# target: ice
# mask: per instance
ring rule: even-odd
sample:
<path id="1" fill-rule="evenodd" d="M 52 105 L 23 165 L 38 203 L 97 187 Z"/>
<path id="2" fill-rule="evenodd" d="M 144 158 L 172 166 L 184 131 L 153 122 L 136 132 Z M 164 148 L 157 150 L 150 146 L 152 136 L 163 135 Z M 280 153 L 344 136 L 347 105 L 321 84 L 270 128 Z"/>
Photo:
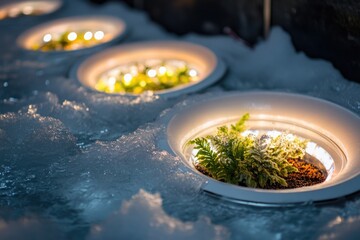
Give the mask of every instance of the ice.
<path id="1" fill-rule="evenodd" d="M 145 93 L 137 97 L 114 96 L 110 96 L 100 93 L 96 93 L 81 86 L 77 83 L 71 83 L 69 79 L 47 79 L 44 84 L 40 83 L 34 90 L 25 97 L 9 97 L 0 102 L 1 112 L 5 113 L 12 110 L 27 112 L 30 104 L 34 111 L 42 116 L 46 116 L 53 117 L 62 121 L 65 126 L 70 129 L 72 133 L 85 141 L 94 141 L 100 139 L 115 139 L 123 134 L 134 130 L 141 125 L 150 121 L 154 121 L 161 111 L 172 105 L 173 101 L 166 101 L 153 94 Z M 56 90 L 57 94 L 53 94 Z M 141 119 L 138 115 L 142 115 Z"/>
<path id="2" fill-rule="evenodd" d="M 229 72 L 232 77 L 224 79 L 223 84 L 226 89 L 230 89 L 247 90 L 256 88 L 261 89 L 281 90 L 301 92 L 307 92 L 319 88 L 319 86 L 324 87 L 324 84 L 333 84 L 337 80 L 344 81 L 339 72 L 330 63 L 323 60 L 311 59 L 301 53 L 296 52 L 291 42 L 290 36 L 278 27 L 274 27 L 268 39 L 256 45 L 254 49 L 250 49 L 230 38 L 214 37 L 214 39 L 196 36 L 189 36 L 189 40 L 204 44 L 211 47 L 221 50 L 220 54 L 224 59 L 230 68 Z M 223 44 L 215 44 L 219 42 L 223 42 Z"/>
<path id="3" fill-rule="evenodd" d="M 227 36 L 201 36 L 194 34 L 181 37 L 168 33 L 154 23 L 143 13 L 114 2 L 95 7 L 84 1 L 73 1 L 49 18 L 90 14 L 105 14 L 122 17 L 129 25 L 128 36 L 118 44 L 159 39 L 185 40 L 205 45 L 215 51 L 224 61 L 228 67 L 225 77 L 215 85 L 198 93 L 171 99 L 164 99 L 156 95 L 147 93 L 136 97 L 102 94 L 86 88 L 68 76 L 69 69 L 75 61 L 104 48 L 70 53 L 41 54 L 22 50 L 14 44 L 16 37 L 26 29 L 43 21 L 47 18 L 36 17 L 31 20 L 15 19 L 0 23 L 0 46 L 0 50 L 0 239 L 7 239 L 162 239 L 351 239 L 359 235 L 360 201 L 358 195 L 328 205 L 307 205 L 294 208 L 257 208 L 231 203 L 208 196 L 200 191 L 205 178 L 190 171 L 180 158 L 171 154 L 164 148 L 167 138 L 165 122 L 175 114 L 191 104 L 204 101 L 229 91 L 245 91 L 259 89 L 300 93 L 323 98 L 341 105 L 356 113 L 360 114 L 360 85 L 345 79 L 330 63 L 320 59 L 312 59 L 294 49 L 288 34 L 280 28 L 274 26 L 269 37 L 252 48 Z"/>
<path id="4" fill-rule="evenodd" d="M 76 139 L 64 125 L 57 119 L 49 117 L 43 117 L 35 113 L 34 108 L 30 105 L 27 113 L 8 113 L 0 115 L 0 140 L 1 144 L 0 151 L 1 158 L 0 169 L 0 193 L 1 197 L 0 202 L 2 207 L 32 207 L 37 208 L 48 204 L 56 197 L 48 190 L 58 188 L 54 182 L 54 173 L 61 172 L 67 156 L 75 155 L 79 152 L 79 148 L 76 143 Z"/>
<path id="5" fill-rule="evenodd" d="M 31 215 L 28 215 L 17 218 L 12 216 L 4 218 L 0 218 L 0 227 L 1 239 L 3 240 L 24 239 L 28 238 L 37 239 L 61 239 L 65 237 L 65 236 L 54 224 L 47 220 L 42 219 L 37 216 Z"/>
<path id="6" fill-rule="evenodd" d="M 206 37 L 195 35 L 190 35 L 186 37 L 187 40 L 205 45 L 213 49 L 218 53 L 226 63 L 228 67 L 228 72 L 226 76 L 220 84 L 226 90 L 236 90 L 243 91 L 260 89 L 265 90 L 292 92 L 300 93 L 325 99 L 341 105 L 359 114 L 360 110 L 359 84 L 346 80 L 336 68 L 330 63 L 321 59 L 314 59 L 307 57 L 303 52 L 297 52 L 291 42 L 290 36 L 279 27 L 273 27 L 271 33 L 266 41 L 261 42 L 252 49 L 231 38 L 219 37 Z"/>
<path id="7" fill-rule="evenodd" d="M 82 216 L 89 221 L 99 220 L 108 214 L 117 209 L 122 200 L 129 198 L 141 189 L 149 191 L 164 189 L 166 196 L 176 194 L 180 194 L 189 195 L 189 191 L 196 195 L 198 190 L 201 178 L 181 172 L 181 161 L 176 157 L 171 155 L 165 151 L 158 150 L 156 146 L 156 140 L 157 136 L 164 134 L 165 128 L 160 126 L 147 126 L 137 130 L 133 133 L 122 137 L 112 142 L 97 142 L 84 150 L 82 155 L 75 158 L 71 159 L 67 169 L 66 170 L 72 177 L 63 183 L 65 189 L 58 195 L 65 195 L 70 201 L 74 209 L 82 209 Z M 162 183 L 172 183 L 172 189 Z"/>
<path id="8" fill-rule="evenodd" d="M 48 156 L 53 157 L 66 155 L 75 153 L 77 149 L 75 137 L 64 126 L 60 120 L 49 117 L 43 117 L 37 114 L 36 113 L 36 107 L 29 105 L 28 112 L 24 113 L 8 113 L 0 115 L 1 141 L 3 144 L 3 148 L 6 154 L 10 152 L 19 156 L 27 156 L 29 155 L 39 157 L 39 158 Z"/>
<path id="9" fill-rule="evenodd" d="M 124 201 L 119 211 L 116 211 L 107 219 L 103 222 L 92 226 L 91 233 L 88 239 L 118 239 L 119 237 L 123 239 L 207 239 L 228 239 L 228 233 L 226 229 L 220 226 L 213 225 L 208 218 L 201 218 L 195 222 L 183 222 L 166 214 L 162 207 L 162 197 L 158 194 L 151 194 L 141 189 L 138 194 L 134 195 L 129 201 Z M 139 231 L 133 231 L 132 228 L 136 225 Z"/>

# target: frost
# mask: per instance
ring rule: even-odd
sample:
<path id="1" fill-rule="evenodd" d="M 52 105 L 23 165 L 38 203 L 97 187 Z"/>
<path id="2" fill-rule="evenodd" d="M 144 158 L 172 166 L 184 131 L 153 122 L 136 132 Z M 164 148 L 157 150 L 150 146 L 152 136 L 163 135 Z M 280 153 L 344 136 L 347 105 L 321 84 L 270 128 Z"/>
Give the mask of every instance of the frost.
<path id="1" fill-rule="evenodd" d="M 134 195 L 129 201 L 125 201 L 119 210 L 115 212 L 107 219 L 102 223 L 92 226 L 91 234 L 88 239 L 116 239 L 120 238 L 129 239 L 228 239 L 227 229 L 221 226 L 213 225 L 209 219 L 204 217 L 199 219 L 195 222 L 183 222 L 166 214 L 162 207 L 162 200 L 159 194 L 151 194 L 141 189 L 138 194 Z M 132 229 L 139 229 L 139 231 L 135 231 Z"/>
<path id="2" fill-rule="evenodd" d="M 295 51 L 288 34 L 278 27 L 273 28 L 269 38 L 261 42 L 252 49 L 242 43 L 225 36 L 200 36 L 195 34 L 179 37 L 168 33 L 154 23 L 142 12 L 131 9 L 118 2 L 113 2 L 100 6 L 91 5 L 86 1 L 73 1 L 49 18 L 94 14 L 105 14 L 122 18 L 128 23 L 128 36 L 116 45 L 145 40 L 165 39 L 186 40 L 207 46 L 216 52 L 228 66 L 227 73 L 218 83 L 202 92 L 169 100 L 163 99 L 155 94 L 145 94 L 135 97 L 99 93 L 84 87 L 74 79 L 69 78 L 68 70 L 77 60 L 104 48 L 75 52 L 44 54 L 22 50 L 15 44 L 17 36 L 25 30 L 48 19 L 40 17 L 7 20 L 0 23 L 0 97 L 0 239 L 107 239 L 111 238 L 122 239 L 275 239 L 350 239 L 358 235 L 360 201 L 357 195 L 338 203 L 321 206 L 313 205 L 279 209 L 255 208 L 229 203 L 201 193 L 201 184 L 206 180 L 204 176 L 192 173 L 180 159 L 166 150 L 167 132 L 164 123 L 187 106 L 233 90 L 240 91 L 260 89 L 301 93 L 322 98 L 339 104 L 356 113 L 360 113 L 360 85 L 346 80 L 330 63 L 320 59 L 311 59 L 303 53 Z"/>
<path id="3" fill-rule="evenodd" d="M 62 122 L 57 119 L 49 117 L 43 117 L 37 114 L 36 106 L 29 105 L 27 113 L 8 113 L 0 115 L 1 140 L 3 149 L 12 152 L 17 155 L 44 157 L 54 157 L 74 154 L 77 150 L 76 139 L 62 123 Z"/>

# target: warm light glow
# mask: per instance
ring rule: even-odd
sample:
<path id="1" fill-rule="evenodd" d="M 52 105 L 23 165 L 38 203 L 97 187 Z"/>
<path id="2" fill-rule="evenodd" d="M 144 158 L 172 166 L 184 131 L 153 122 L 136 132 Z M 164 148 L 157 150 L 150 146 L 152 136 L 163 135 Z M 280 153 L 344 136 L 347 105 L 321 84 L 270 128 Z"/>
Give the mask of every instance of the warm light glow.
<path id="1" fill-rule="evenodd" d="M 130 84 L 133 77 L 130 73 L 128 73 L 124 75 L 124 83 L 125 85 L 129 85 Z"/>
<path id="2" fill-rule="evenodd" d="M 318 159 L 324 166 L 327 169 L 328 173 L 328 179 L 331 177 L 334 171 L 335 166 L 334 165 L 334 160 L 332 156 L 323 148 L 320 146 L 316 144 L 314 145 L 316 145 L 314 149 L 312 149 L 312 153 L 311 155 Z M 310 142 L 307 147 L 306 152 L 309 153 L 308 149 Z"/>
<path id="3" fill-rule="evenodd" d="M 130 73 L 134 76 L 138 74 L 139 70 L 137 66 L 132 65 L 131 67 L 130 65 Z"/>
<path id="4" fill-rule="evenodd" d="M 40 0 L 42 1 L 36 0 L 0 0 L 0 2 L 5 4 L 1 4 L 0 15 L 0 19 L 10 18 L 14 18 L 26 16 L 35 16 L 50 13 L 56 10 L 61 6 L 62 2 L 61 0 Z"/>
<path id="5" fill-rule="evenodd" d="M 97 40 L 102 40 L 103 39 L 105 34 L 104 33 L 103 31 L 97 31 L 96 33 L 95 31 L 94 38 Z"/>
<path id="6" fill-rule="evenodd" d="M 137 62 L 119 66 L 104 73 L 100 77 L 95 87 L 97 90 L 108 93 L 125 93 L 127 92 L 137 94 L 147 91 L 159 91 L 175 87 L 183 84 L 187 84 L 196 81 L 198 78 L 191 77 L 189 73 L 191 69 L 185 61 L 179 60 L 174 60 L 148 59 L 141 62 Z M 116 84 L 115 88 L 108 86 L 108 78 L 116 77 Z"/>
<path id="7" fill-rule="evenodd" d="M 29 15 L 33 13 L 34 9 L 33 7 L 29 5 L 30 6 L 26 6 L 22 9 L 22 13 L 25 15 Z"/>
<path id="8" fill-rule="evenodd" d="M 189 75 L 192 77 L 196 77 L 198 74 L 196 70 L 195 69 L 191 69 L 189 72 Z"/>
<path id="9" fill-rule="evenodd" d="M 89 31 L 84 34 L 84 38 L 85 40 L 89 40 L 93 37 L 93 33 Z"/>
<path id="10" fill-rule="evenodd" d="M 8 13 L 9 17 L 13 17 L 11 18 L 16 17 L 19 15 L 20 11 L 18 8 L 11 8 Z"/>
<path id="11" fill-rule="evenodd" d="M 152 78 L 156 76 L 157 72 L 156 74 L 156 70 L 152 69 L 151 69 L 147 71 L 147 75 Z"/>
<path id="12" fill-rule="evenodd" d="M 52 35 L 50 34 L 45 34 L 43 38 L 43 41 L 46 42 L 50 42 L 52 39 Z"/>
<path id="13" fill-rule="evenodd" d="M 273 131 L 269 131 L 265 134 L 273 138 L 275 138 L 279 136 L 280 134 L 281 136 L 281 132 L 280 131 L 272 130 Z"/>
<path id="14" fill-rule="evenodd" d="M 174 75 L 174 73 L 172 69 L 167 69 L 167 70 L 166 74 L 170 77 Z"/>
<path id="15" fill-rule="evenodd" d="M 165 149 L 171 149 L 173 154 L 178 155 L 184 163 L 193 166 L 192 173 L 196 169 L 196 165 L 192 164 L 194 146 L 189 146 L 188 141 L 198 137 L 205 137 L 217 133 L 217 126 L 234 124 L 244 112 L 248 112 L 252 115 L 246 125 L 250 131 L 243 135 L 252 134 L 251 131 L 258 130 L 260 135 L 273 130 L 285 133 L 290 133 L 308 141 L 302 151 L 306 152 L 303 160 L 319 168 L 322 173 L 326 173 L 326 178 L 323 183 L 292 190 L 269 191 L 265 190 L 247 189 L 218 181 L 208 178 L 201 187 L 202 191 L 226 200 L 261 206 L 278 204 L 283 205 L 322 201 L 339 198 L 352 193 L 359 191 L 359 184 L 355 184 L 360 179 L 355 179 L 359 173 L 360 162 L 358 161 L 359 151 L 358 143 L 360 138 L 359 129 L 359 117 L 343 108 L 323 100 L 297 94 L 291 94 L 282 92 L 252 91 L 251 92 L 222 94 L 222 96 L 209 97 L 202 102 L 194 102 L 187 105 L 179 115 L 177 110 L 168 117 L 166 134 L 169 138 Z M 318 109 L 321 109 L 321 114 L 318 114 Z"/>
<path id="16" fill-rule="evenodd" d="M 26 31 L 18 37 L 19 43 L 23 48 L 34 51 L 48 52 L 73 51 L 81 50 L 85 48 L 91 48 L 97 45 L 104 44 L 105 41 L 111 44 L 114 39 L 119 37 L 124 34 L 125 24 L 122 20 L 109 16 L 95 15 L 97 16 L 77 16 L 58 19 L 49 22 L 47 21 Z M 31 5 L 33 8 L 33 13 L 30 15 L 37 15 L 41 14 L 38 10 L 42 3 L 51 2 L 57 2 L 58 6 L 63 1 L 59 0 L 46 1 L 42 0 L 37 4 Z M 51 34 L 51 38 L 47 34 Z"/>
<path id="17" fill-rule="evenodd" d="M 334 160 L 332 156 L 322 147 L 313 141 L 309 141 L 306 146 L 305 151 L 307 154 L 313 157 L 319 161 L 325 168 L 327 172 L 327 179 L 331 178 L 335 168 L 334 164 Z M 267 143 L 284 133 L 284 132 L 276 130 L 272 130 L 268 131 L 250 129 L 242 132 L 240 136 L 246 137 L 252 134 L 254 137 L 258 137 L 261 135 L 266 135 L 271 138 L 264 139 Z M 194 165 L 198 165 L 198 159 L 195 157 L 199 150 L 197 149 L 192 149 L 191 152 L 190 160 Z M 286 139 L 290 141 L 296 140 L 294 139 L 299 137 L 295 135 L 290 133 L 286 133 Z M 216 152 L 218 150 L 211 145 L 210 144 L 211 149 Z"/>
<path id="18" fill-rule="evenodd" d="M 93 32 L 89 31 L 80 31 L 76 32 L 72 30 L 71 32 L 55 33 L 52 34 L 48 33 L 43 36 L 43 43 L 34 45 L 33 50 L 49 51 L 70 50 L 73 50 L 81 48 L 88 47 L 98 44 L 99 40 L 95 39 Z M 98 33 L 98 38 L 102 36 Z"/>
<path id="19" fill-rule="evenodd" d="M 114 77 L 112 77 L 108 79 L 109 90 L 110 88 L 113 92 L 115 88 L 116 78 Z"/>
<path id="20" fill-rule="evenodd" d="M 160 68 L 159 66 L 159 73 L 160 75 L 164 75 L 166 73 L 167 69 L 165 66 L 161 66 Z"/>
<path id="21" fill-rule="evenodd" d="M 5 11 L 0 10 L 0 20 L 1 20 L 7 17 L 7 15 Z"/>
<path id="22" fill-rule="evenodd" d="M 336 227 L 335 226 L 340 224 L 344 222 L 344 220 L 341 216 L 337 216 L 336 218 L 329 222 L 327 226 L 330 228 Z"/>
<path id="23" fill-rule="evenodd" d="M 111 77 L 107 80 L 109 80 L 108 83 L 109 81 L 109 85 L 115 85 L 116 81 L 116 78 L 115 77 Z"/>
<path id="24" fill-rule="evenodd" d="M 142 87 L 145 87 L 146 86 L 146 82 L 144 81 L 142 81 L 138 84 Z"/>
<path id="25" fill-rule="evenodd" d="M 68 40 L 70 41 L 74 41 L 77 37 L 77 33 L 73 32 L 70 32 L 67 37 Z"/>

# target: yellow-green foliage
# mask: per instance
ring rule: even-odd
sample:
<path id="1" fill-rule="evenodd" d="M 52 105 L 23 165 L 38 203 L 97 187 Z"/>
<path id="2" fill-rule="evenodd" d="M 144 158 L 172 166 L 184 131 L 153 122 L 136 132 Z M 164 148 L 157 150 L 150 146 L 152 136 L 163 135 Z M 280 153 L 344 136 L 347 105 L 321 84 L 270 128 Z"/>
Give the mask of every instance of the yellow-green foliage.
<path id="1" fill-rule="evenodd" d="M 284 178 L 290 173 L 298 170 L 287 161 L 291 158 L 304 158 L 307 141 L 289 134 L 283 133 L 275 137 L 264 135 L 257 137 L 253 135 L 242 136 L 241 133 L 246 130 L 245 123 L 249 118 L 249 114 L 245 114 L 235 125 L 219 127 L 216 135 L 211 135 L 206 137 L 202 137 L 189 141 L 198 151 L 195 157 L 197 158 L 199 166 L 212 177 L 218 180 L 230 183 L 262 188 L 266 186 L 270 186 L 274 184 L 280 184 L 287 187 L 287 184 Z"/>
<path id="2" fill-rule="evenodd" d="M 125 93 L 140 94 L 146 91 L 159 91 L 168 89 L 176 87 L 182 85 L 190 83 L 195 79 L 189 75 L 189 70 L 190 72 L 189 66 L 185 65 L 181 67 L 173 67 L 172 71 L 167 70 L 167 71 L 161 74 L 157 73 L 154 77 L 150 77 L 147 73 L 151 68 L 147 66 L 141 66 L 141 63 L 133 63 L 134 66 L 139 66 L 137 74 L 133 75 L 130 81 L 126 81 L 125 76 L 126 72 L 122 72 L 115 76 L 116 81 L 114 85 L 109 85 L 107 78 L 100 78 L 95 87 L 99 91 L 110 93 Z M 168 62 L 164 61 L 160 66 L 166 66 Z"/>
<path id="3" fill-rule="evenodd" d="M 87 47 L 90 47 L 97 44 L 103 42 L 94 38 L 90 40 L 85 40 L 84 37 L 85 31 L 77 32 L 77 38 L 74 40 L 69 40 L 68 37 L 70 32 L 71 34 L 71 31 L 67 31 L 63 33 L 57 38 L 56 39 L 52 39 L 48 42 L 43 42 L 43 43 L 32 46 L 33 50 L 44 51 L 65 51 L 74 50 Z"/>

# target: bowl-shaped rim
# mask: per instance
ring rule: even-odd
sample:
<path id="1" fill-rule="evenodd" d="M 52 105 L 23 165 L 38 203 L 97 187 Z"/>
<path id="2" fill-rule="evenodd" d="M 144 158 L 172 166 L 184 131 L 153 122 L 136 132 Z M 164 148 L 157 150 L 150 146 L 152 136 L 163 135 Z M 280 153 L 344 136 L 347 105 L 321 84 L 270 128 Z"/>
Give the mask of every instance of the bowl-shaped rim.
<path id="1" fill-rule="evenodd" d="M 79 52 L 97 48 L 111 45 L 119 41 L 125 37 L 127 31 L 127 27 L 125 22 L 121 19 L 116 17 L 105 15 L 87 15 L 83 16 L 69 17 L 61 18 L 38 25 L 31 28 L 20 35 L 17 39 L 17 43 L 23 50 L 33 52 L 41 53 L 45 54 Z M 39 51 L 31 49 L 34 44 L 39 42 L 46 33 L 51 33 L 56 32 L 61 33 L 70 30 L 76 31 L 79 30 L 84 30 L 83 27 L 96 30 L 101 30 L 110 34 L 110 38 L 106 41 L 92 46 L 78 49 L 74 50 L 64 51 Z"/>
<path id="2" fill-rule="evenodd" d="M 221 78 L 225 72 L 226 67 L 222 60 L 211 50 L 203 46 L 189 42 L 179 41 L 150 41 L 148 42 L 132 43 L 110 48 L 79 61 L 74 65 L 70 71 L 70 77 L 76 79 L 87 88 L 97 91 L 94 87 L 100 75 L 105 72 L 124 64 L 151 59 L 171 59 L 182 60 L 194 66 L 199 72 L 200 79 L 194 83 L 181 85 L 170 89 L 153 92 L 161 97 L 170 98 L 175 97 L 192 92 L 198 91 L 211 85 Z M 127 93 L 114 93 L 122 95 L 135 96 L 135 94 Z"/>
<path id="3" fill-rule="evenodd" d="M 4 13 L 13 8 L 18 7 L 28 6 L 29 4 L 33 6 L 37 10 L 46 10 L 41 14 L 35 16 L 45 16 L 53 13 L 59 10 L 64 4 L 63 0 L 13 0 L 11 1 L 6 1 L 2 3 L 0 3 L 0 12 Z"/>
<path id="4" fill-rule="evenodd" d="M 215 196 L 232 201 L 255 205 L 280 206 L 302 203 L 332 200 L 360 191 L 360 118 L 350 111 L 330 102 L 317 98 L 296 94 L 256 91 L 255 92 L 233 93 L 227 93 L 200 103 L 195 103 L 176 113 L 171 120 L 164 124 L 168 124 L 167 131 L 168 140 L 166 149 L 181 157 L 192 173 L 200 174 L 187 163 L 184 151 L 184 145 L 193 136 L 207 128 L 213 127 L 215 123 L 231 121 L 240 117 L 245 113 L 261 116 L 272 116 L 276 119 L 283 120 L 304 126 L 326 136 L 340 148 L 344 158 L 336 159 L 338 168 L 335 175 L 330 180 L 312 186 L 300 188 L 279 190 L 268 190 L 243 187 L 225 183 L 206 177 L 207 181 L 202 186 L 203 191 Z"/>

